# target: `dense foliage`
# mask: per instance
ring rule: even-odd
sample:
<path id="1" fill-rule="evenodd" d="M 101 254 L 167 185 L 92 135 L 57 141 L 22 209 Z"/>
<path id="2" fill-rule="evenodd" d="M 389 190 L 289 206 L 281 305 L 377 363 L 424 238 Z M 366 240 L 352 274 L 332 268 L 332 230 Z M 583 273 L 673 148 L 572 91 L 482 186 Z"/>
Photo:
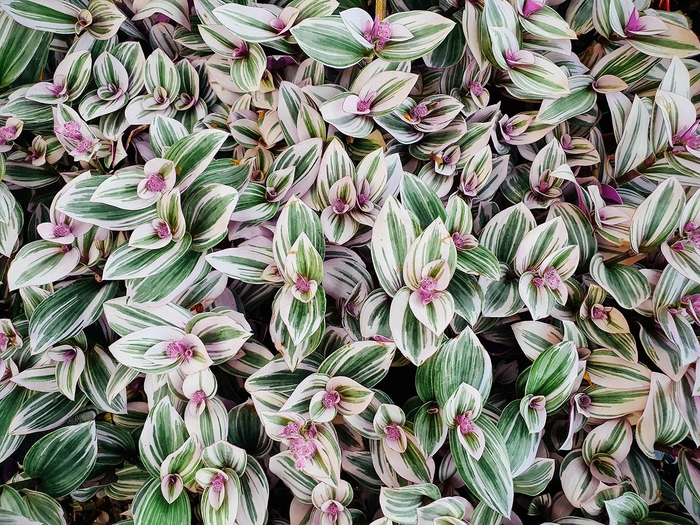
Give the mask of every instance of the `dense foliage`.
<path id="1" fill-rule="evenodd" d="M 564 525 L 700 524 L 700 120 L 699 42 L 682 13 L 653 8 L 646 0 L 391 0 L 386 13 L 359 0 L 296 0 L 262 4 L 213 0 L 0 0 L 0 241 L 3 315 L 0 325 L 0 523 L 21 525 L 81 523 L 247 525 L 464 525 L 491 525 L 554 522 Z"/>

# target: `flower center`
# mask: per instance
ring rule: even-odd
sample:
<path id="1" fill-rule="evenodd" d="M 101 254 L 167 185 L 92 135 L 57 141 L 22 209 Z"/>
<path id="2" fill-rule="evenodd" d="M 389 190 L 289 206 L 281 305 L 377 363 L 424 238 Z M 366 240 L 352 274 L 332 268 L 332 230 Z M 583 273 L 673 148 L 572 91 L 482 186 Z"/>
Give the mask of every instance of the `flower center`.
<path id="1" fill-rule="evenodd" d="M 337 391 L 333 390 L 334 391 L 328 391 L 323 395 L 322 403 L 323 407 L 327 409 L 335 407 L 340 401 L 340 395 Z"/>
<path id="2" fill-rule="evenodd" d="M 94 144 L 94 141 L 91 139 L 84 139 L 76 146 L 75 151 L 80 154 L 86 153 Z"/>
<path id="3" fill-rule="evenodd" d="M 371 106 L 372 101 L 369 97 L 365 99 L 360 99 L 357 104 L 357 108 L 358 112 L 364 113 L 369 111 Z"/>
<path id="4" fill-rule="evenodd" d="M 544 286 L 544 280 L 540 277 L 534 277 L 532 281 L 532 283 L 534 286 L 539 288 L 540 287 Z"/>
<path id="5" fill-rule="evenodd" d="M 365 29 L 363 35 L 366 41 L 374 45 L 377 50 L 382 50 L 391 37 L 392 35 L 391 24 L 382 20 L 381 23 L 376 15 L 373 22 L 366 22 Z"/>
<path id="6" fill-rule="evenodd" d="M 585 408 L 586 408 L 591 405 L 591 399 L 588 395 L 584 394 L 579 397 L 579 398 L 578 402 L 580 407 Z"/>
<path id="7" fill-rule="evenodd" d="M 543 276 L 545 283 L 549 289 L 556 289 L 562 284 L 562 280 L 557 271 L 554 267 L 549 267 L 545 269 Z"/>
<path id="8" fill-rule="evenodd" d="M 338 518 L 337 517 L 339 513 L 341 511 L 336 503 L 330 503 L 327 508 L 326 510 L 326 514 L 332 519 Z"/>
<path id="9" fill-rule="evenodd" d="M 55 225 L 53 228 L 53 233 L 54 237 L 61 238 L 66 236 L 70 234 L 71 232 L 70 228 L 68 225 L 62 224 L 60 225 Z"/>
<path id="10" fill-rule="evenodd" d="M 199 404 L 203 402 L 207 397 L 206 393 L 202 390 L 199 390 L 193 393 L 191 400 L 196 404 Z"/>
<path id="11" fill-rule="evenodd" d="M 386 436 L 387 439 L 393 441 L 399 441 L 401 437 L 401 430 L 397 424 L 391 424 L 385 428 Z"/>
<path id="12" fill-rule="evenodd" d="M 428 107 L 423 103 L 421 103 L 411 109 L 409 113 L 411 120 L 415 121 L 419 121 L 427 116 L 428 112 Z"/>
<path id="13" fill-rule="evenodd" d="M 333 211 L 337 214 L 341 214 L 345 213 L 348 209 L 348 207 L 347 203 L 344 199 L 340 198 L 337 198 L 333 204 Z"/>
<path id="14" fill-rule="evenodd" d="M 295 286 L 300 293 L 306 293 L 310 291 L 311 287 L 311 283 L 306 277 L 299 275 L 295 283 Z"/>
<path id="15" fill-rule="evenodd" d="M 16 133 L 16 129 L 12 126 L 5 126 L 0 129 L 0 144 L 4 144 L 8 141 L 13 139 Z"/>
<path id="16" fill-rule="evenodd" d="M 278 18 L 273 18 L 269 23 L 270 27 L 272 27 L 275 31 L 280 32 L 284 30 L 286 25 L 284 21 Z"/>
<path id="17" fill-rule="evenodd" d="M 473 433 L 475 429 L 475 425 L 472 419 L 470 410 L 468 412 L 462 415 L 456 416 L 454 422 L 459 428 L 459 430 L 462 435 L 467 435 Z"/>
<path id="18" fill-rule="evenodd" d="M 543 0 L 526 0 L 523 7 L 523 16 L 526 18 L 532 14 L 540 10 L 545 6 Z"/>
<path id="19" fill-rule="evenodd" d="M 168 224 L 164 221 L 163 221 L 158 224 L 158 225 L 156 229 L 156 233 L 158 237 L 162 239 L 167 237 L 171 235 L 171 230 Z"/>
<path id="20" fill-rule="evenodd" d="M 301 437 L 296 437 L 289 446 L 289 447 L 296 462 L 296 466 L 300 469 L 305 467 L 308 460 L 309 460 L 316 454 L 317 448 L 314 442 Z"/>
<path id="21" fill-rule="evenodd" d="M 166 184 L 163 176 L 157 173 L 150 176 L 146 182 L 145 186 L 147 190 L 156 193 L 165 191 Z"/>
<path id="22" fill-rule="evenodd" d="M 511 123 L 509 122 L 505 124 L 504 129 L 507 135 L 511 135 L 514 133 L 515 129 L 514 125 Z"/>
<path id="23" fill-rule="evenodd" d="M 0 333 L 0 350 L 4 351 L 7 347 L 9 342 L 9 339 L 6 334 L 2 333 Z"/>
<path id="24" fill-rule="evenodd" d="M 219 492 L 223 490 L 224 486 L 224 481 L 223 476 L 219 473 L 212 479 L 211 486 L 212 490 Z"/>
<path id="25" fill-rule="evenodd" d="M 468 87 L 472 95 L 478 97 L 482 95 L 484 91 L 484 89 L 481 83 L 477 81 L 471 81 L 468 83 Z"/>
<path id="26" fill-rule="evenodd" d="M 421 300 L 421 304 L 425 306 L 425 305 L 429 304 L 438 297 L 439 294 L 435 291 L 437 285 L 437 281 L 433 277 L 424 278 L 420 283 L 418 291 Z"/>
<path id="27" fill-rule="evenodd" d="M 591 308 L 590 315 L 592 320 L 607 320 L 609 316 L 606 312 L 604 307 L 599 304 L 594 304 Z"/>
<path id="28" fill-rule="evenodd" d="M 48 90 L 52 93 L 53 93 L 55 97 L 59 97 L 65 94 L 67 90 L 66 90 L 65 86 L 59 83 L 57 83 L 48 87 Z"/>
<path id="29" fill-rule="evenodd" d="M 161 86 L 157 86 L 154 91 L 153 94 L 154 99 L 157 104 L 163 104 L 168 100 L 168 96 L 167 91 L 164 87 Z"/>
<path id="30" fill-rule="evenodd" d="M 646 26 L 641 22 L 639 12 L 635 6 L 631 15 L 630 19 L 625 28 L 625 34 L 629 36 L 637 32 L 644 30 Z"/>
<path id="31" fill-rule="evenodd" d="M 56 126 L 54 129 L 55 132 L 61 134 L 65 137 L 70 140 L 79 141 L 83 140 L 83 136 L 80 130 L 80 124 L 76 122 L 68 122 L 63 126 Z"/>
<path id="32" fill-rule="evenodd" d="M 166 348 L 166 354 L 169 358 L 174 359 L 179 358 L 183 361 L 187 361 L 192 358 L 193 354 L 193 350 L 187 346 L 182 341 L 178 341 L 169 343 Z"/>
<path id="33" fill-rule="evenodd" d="M 297 422 L 290 422 L 277 434 L 281 437 L 290 437 L 298 434 L 301 428 L 301 424 Z"/>

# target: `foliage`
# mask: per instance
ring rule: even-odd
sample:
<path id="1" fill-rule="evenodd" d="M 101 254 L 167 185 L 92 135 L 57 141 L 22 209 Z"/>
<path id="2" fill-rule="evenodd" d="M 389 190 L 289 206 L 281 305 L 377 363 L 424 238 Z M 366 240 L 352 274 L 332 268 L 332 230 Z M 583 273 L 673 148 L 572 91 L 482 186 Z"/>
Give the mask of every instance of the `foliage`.
<path id="1" fill-rule="evenodd" d="M 391 0 L 388 17 L 355 0 L 281 0 L 275 3 L 218 0 L 0 0 L 0 267 L 3 315 L 0 326 L 0 522 L 18 524 L 108 523 L 127 525 L 261 525 L 272 522 L 294 525 L 435 525 L 700 523 L 700 120 L 700 42 L 683 15 L 640 0 Z"/>

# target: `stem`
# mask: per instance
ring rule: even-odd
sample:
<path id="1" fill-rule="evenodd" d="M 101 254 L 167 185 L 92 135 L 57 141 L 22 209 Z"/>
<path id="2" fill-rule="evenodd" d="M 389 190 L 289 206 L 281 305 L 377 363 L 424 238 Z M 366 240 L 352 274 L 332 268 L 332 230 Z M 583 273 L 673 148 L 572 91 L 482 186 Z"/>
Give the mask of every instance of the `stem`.
<path id="1" fill-rule="evenodd" d="M 36 487 L 40 484 L 41 478 L 39 477 L 35 477 L 3 485 L 16 489 L 14 490 L 19 490 L 32 487 Z"/>
<path id="2" fill-rule="evenodd" d="M 98 266 L 94 265 L 89 267 L 90 270 L 94 273 L 95 273 L 95 277 L 98 282 L 101 282 L 103 274 L 103 270 Z"/>
<path id="3" fill-rule="evenodd" d="M 684 450 L 688 458 L 696 459 L 700 459 L 700 449 L 691 449 L 682 446 L 670 447 L 656 443 L 654 446 L 655 449 L 659 451 L 670 455 L 677 459 L 680 452 Z"/>

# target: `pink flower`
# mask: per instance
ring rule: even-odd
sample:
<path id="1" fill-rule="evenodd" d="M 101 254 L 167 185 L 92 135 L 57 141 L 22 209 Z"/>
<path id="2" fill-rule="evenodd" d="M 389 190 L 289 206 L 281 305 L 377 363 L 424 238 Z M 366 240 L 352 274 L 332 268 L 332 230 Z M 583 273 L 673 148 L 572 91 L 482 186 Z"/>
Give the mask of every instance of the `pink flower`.
<path id="1" fill-rule="evenodd" d="M 390 23 L 383 21 L 379 21 L 378 16 L 376 16 L 373 22 L 368 21 L 366 23 L 363 35 L 366 41 L 374 45 L 377 50 L 381 51 L 392 36 L 392 29 Z"/>
<path id="2" fill-rule="evenodd" d="M 438 283 L 433 277 L 428 277 L 421 280 L 420 285 L 417 291 L 420 297 L 421 303 L 423 306 L 427 305 L 431 303 L 437 298 L 441 295 L 436 289 Z"/>
<path id="3" fill-rule="evenodd" d="M 473 433 L 475 430 L 476 426 L 472 419 L 472 415 L 471 410 L 462 415 L 458 415 L 454 420 L 455 425 L 458 426 L 459 430 L 462 435 L 467 435 Z"/>
<path id="4" fill-rule="evenodd" d="M 325 393 L 323 397 L 322 402 L 323 407 L 327 409 L 335 407 L 341 401 L 340 395 L 337 391 L 333 390 Z"/>
<path id="5" fill-rule="evenodd" d="M 314 441 L 301 437 L 294 438 L 289 445 L 289 448 L 295 460 L 297 468 L 301 469 L 305 468 L 308 461 L 313 458 L 317 451 L 317 447 Z"/>

